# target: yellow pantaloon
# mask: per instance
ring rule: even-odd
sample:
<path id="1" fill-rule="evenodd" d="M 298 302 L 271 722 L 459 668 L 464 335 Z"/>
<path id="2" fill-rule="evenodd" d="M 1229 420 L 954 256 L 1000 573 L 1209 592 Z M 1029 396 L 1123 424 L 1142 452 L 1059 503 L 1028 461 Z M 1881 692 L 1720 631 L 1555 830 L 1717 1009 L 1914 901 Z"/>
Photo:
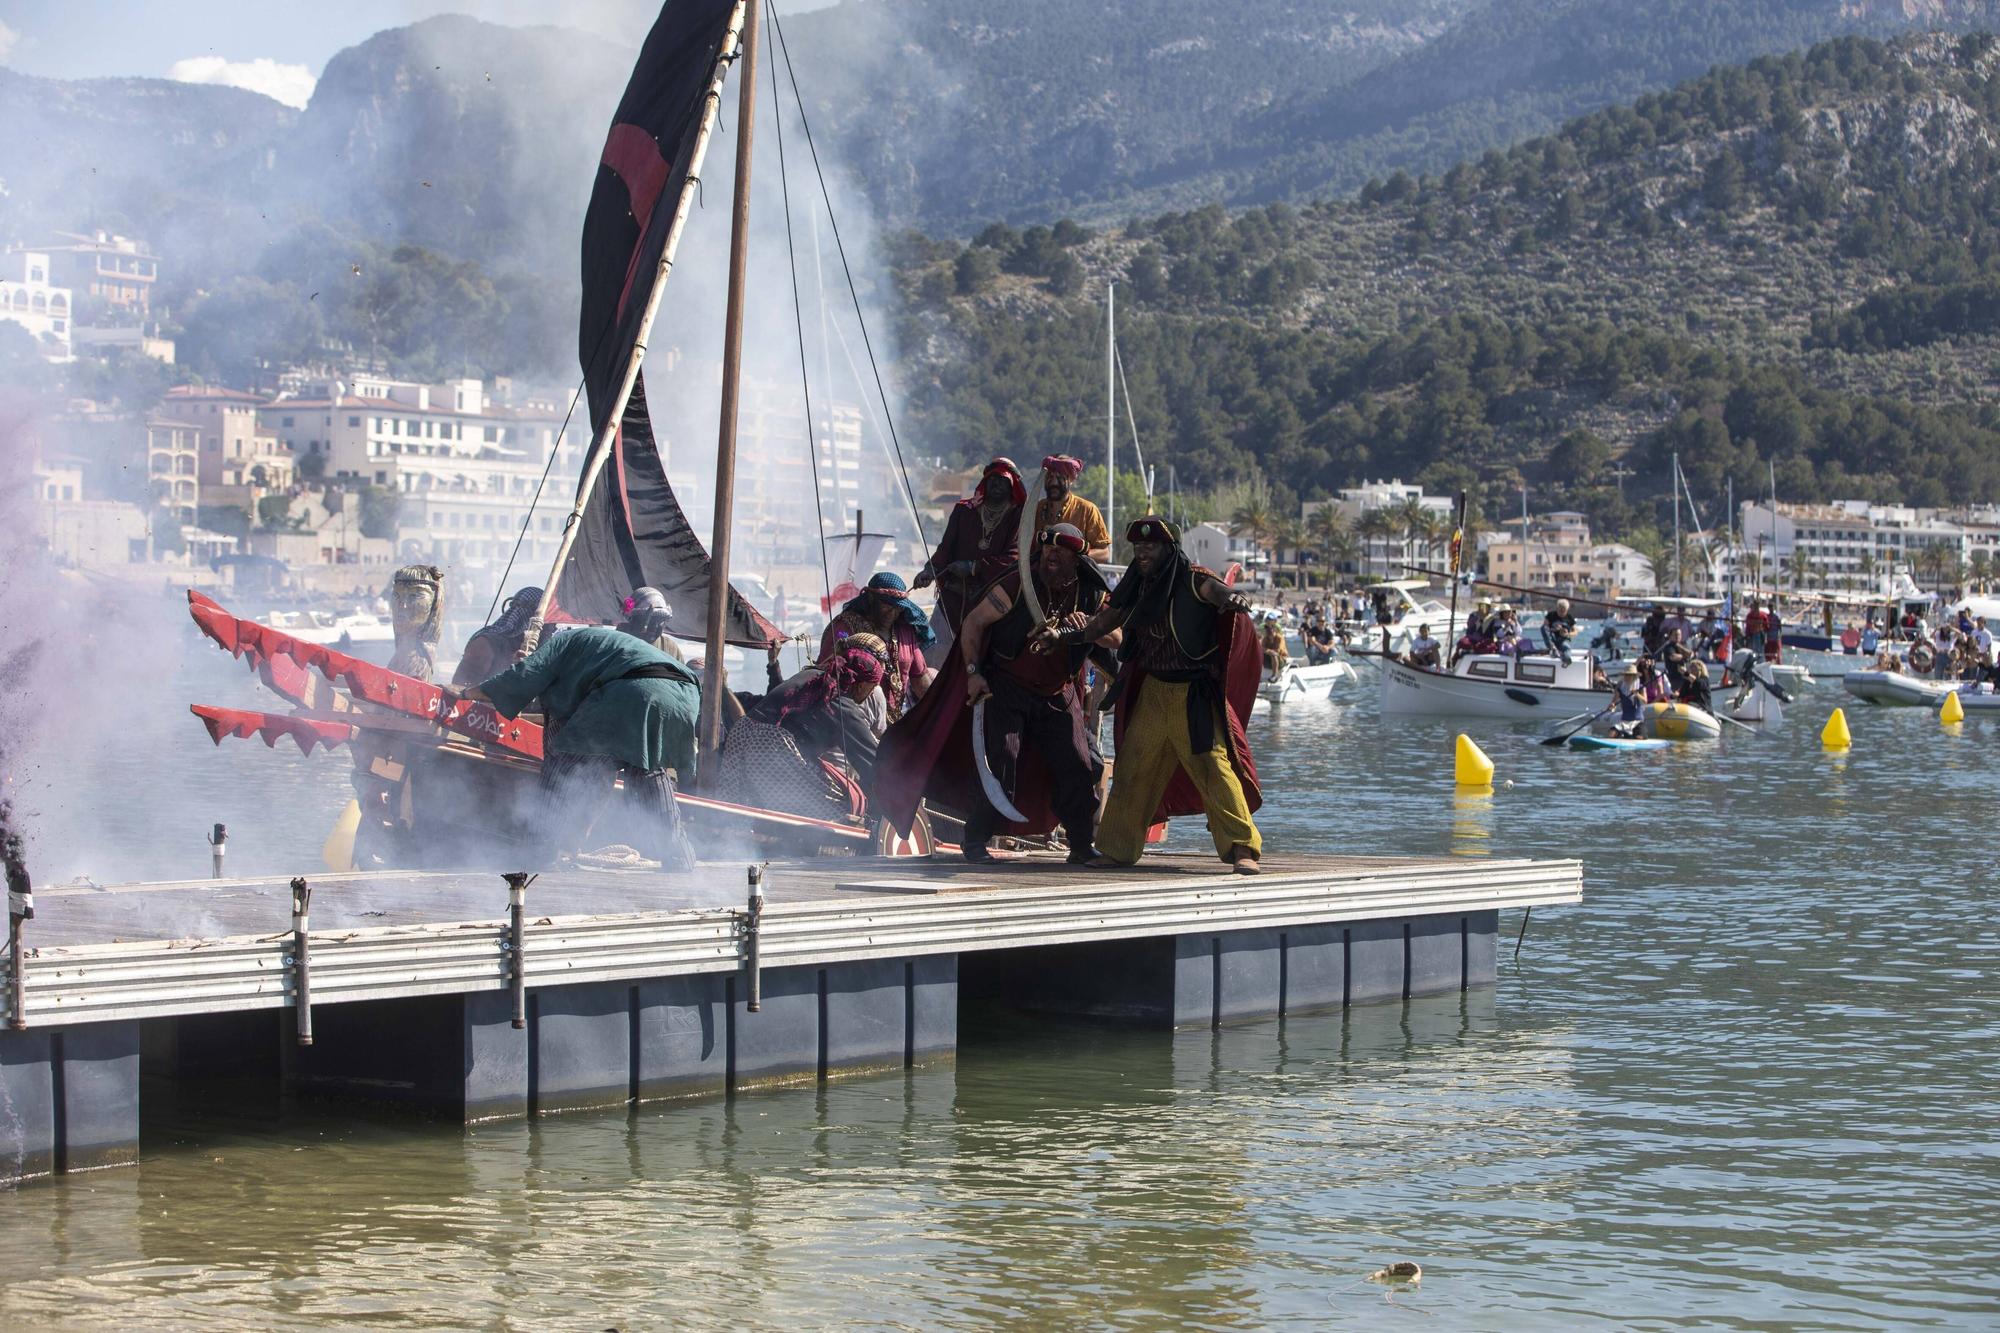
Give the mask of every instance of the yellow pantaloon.
<path id="1" fill-rule="evenodd" d="M 1177 768 L 1187 771 L 1206 807 L 1207 823 L 1219 856 L 1227 860 L 1239 844 L 1261 857 L 1261 840 L 1249 810 L 1244 790 L 1228 755 L 1226 718 L 1216 716 L 1214 745 L 1207 753 L 1194 754 L 1187 724 L 1187 694 L 1191 684 L 1145 679 L 1116 752 L 1111 792 L 1097 832 L 1097 847 L 1103 855 L 1125 864 L 1137 863 L 1144 849 L 1146 832 Z"/>

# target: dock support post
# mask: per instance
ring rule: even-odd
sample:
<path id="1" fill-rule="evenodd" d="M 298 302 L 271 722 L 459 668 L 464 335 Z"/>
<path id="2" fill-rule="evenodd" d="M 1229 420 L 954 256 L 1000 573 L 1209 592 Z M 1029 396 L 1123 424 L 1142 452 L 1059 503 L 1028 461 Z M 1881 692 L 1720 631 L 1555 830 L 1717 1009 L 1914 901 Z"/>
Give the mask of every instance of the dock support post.
<path id="1" fill-rule="evenodd" d="M 509 918 L 507 944 L 511 1005 L 511 1027 L 516 1030 L 526 1029 L 524 934 L 525 891 L 536 876 L 521 871 L 502 875 L 508 885 L 509 903 Z"/>
<path id="2" fill-rule="evenodd" d="M 9 971 L 8 1028 L 17 1032 L 26 1030 L 24 970 L 25 954 L 22 937 L 23 923 L 35 915 L 32 886 L 22 841 L 8 826 L 7 817 L 11 812 L 4 800 L 0 800 L 0 867 L 4 867 L 9 927 L 8 946 Z"/>
<path id="3" fill-rule="evenodd" d="M 225 824 L 218 822 L 213 825 L 212 832 L 207 841 L 211 849 L 212 862 L 211 879 L 223 879 L 223 869 L 228 835 Z"/>
<path id="4" fill-rule="evenodd" d="M 25 1012 L 23 924 L 35 914 L 31 886 L 24 873 L 16 887 L 11 874 L 8 892 L 9 1009 L 8 1028 L 14 1031 L 24 1031 L 28 1028 Z"/>
<path id="5" fill-rule="evenodd" d="M 304 877 L 295 877 L 289 882 L 292 893 L 293 964 L 295 972 L 295 994 L 297 1045 L 310 1047 L 313 1043 L 310 979 L 309 927 L 310 886 Z"/>
<path id="6" fill-rule="evenodd" d="M 745 962 L 747 973 L 747 1012 L 755 1013 L 761 1010 L 761 953 L 760 940 L 761 918 L 765 902 L 763 879 L 764 866 L 753 865 L 748 868 L 748 901 L 746 915 Z"/>

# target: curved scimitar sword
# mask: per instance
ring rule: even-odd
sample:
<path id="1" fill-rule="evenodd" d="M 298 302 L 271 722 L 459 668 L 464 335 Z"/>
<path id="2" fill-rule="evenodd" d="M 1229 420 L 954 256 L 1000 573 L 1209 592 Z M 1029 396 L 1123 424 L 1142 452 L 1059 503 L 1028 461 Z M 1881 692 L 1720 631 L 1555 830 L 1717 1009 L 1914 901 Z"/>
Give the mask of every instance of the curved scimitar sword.
<path id="1" fill-rule="evenodd" d="M 973 705 L 972 732 L 974 760 L 982 788 L 987 799 L 1001 816 L 1012 823 L 1025 824 L 1027 819 L 1010 800 L 988 764 L 985 722 L 985 700 Z"/>

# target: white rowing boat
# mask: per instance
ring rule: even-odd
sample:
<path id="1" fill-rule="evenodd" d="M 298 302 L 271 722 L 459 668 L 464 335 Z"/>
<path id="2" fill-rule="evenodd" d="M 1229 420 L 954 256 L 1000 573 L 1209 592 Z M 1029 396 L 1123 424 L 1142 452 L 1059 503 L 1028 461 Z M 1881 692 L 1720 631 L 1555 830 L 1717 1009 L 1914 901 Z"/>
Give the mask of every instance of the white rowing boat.
<path id="1" fill-rule="evenodd" d="M 1345 661 L 1335 660 L 1319 664 L 1289 663 L 1275 676 L 1268 677 L 1259 684 L 1258 697 L 1274 704 L 1326 698 L 1340 681 L 1356 679 L 1354 668 Z"/>

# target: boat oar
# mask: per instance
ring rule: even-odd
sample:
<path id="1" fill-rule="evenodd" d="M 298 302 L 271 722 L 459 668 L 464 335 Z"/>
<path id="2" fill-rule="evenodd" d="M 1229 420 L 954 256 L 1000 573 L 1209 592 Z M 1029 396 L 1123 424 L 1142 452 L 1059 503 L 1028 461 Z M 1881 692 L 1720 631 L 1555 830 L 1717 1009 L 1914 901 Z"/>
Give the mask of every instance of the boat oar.
<path id="1" fill-rule="evenodd" d="M 1597 720 L 1612 711 L 1617 706 L 1616 701 L 1595 713 L 1586 717 L 1582 723 L 1568 731 L 1542 739 L 1539 743 L 1545 746 L 1558 746 L 1563 744 L 1569 739 L 1591 725 Z"/>

